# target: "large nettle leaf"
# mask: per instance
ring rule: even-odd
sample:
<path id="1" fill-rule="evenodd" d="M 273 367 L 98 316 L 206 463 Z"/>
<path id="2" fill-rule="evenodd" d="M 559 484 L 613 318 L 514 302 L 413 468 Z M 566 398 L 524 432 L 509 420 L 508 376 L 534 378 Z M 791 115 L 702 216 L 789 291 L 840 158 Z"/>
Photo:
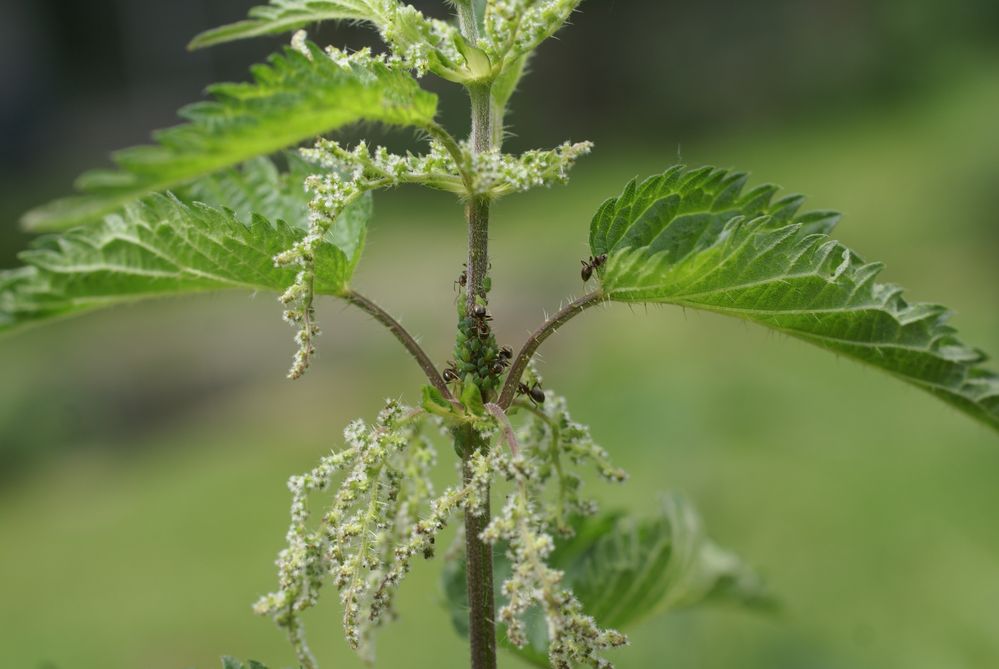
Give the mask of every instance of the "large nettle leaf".
<path id="1" fill-rule="evenodd" d="M 622 195 L 606 202 L 591 222 L 590 243 L 594 255 L 608 254 L 607 263 L 598 270 L 603 291 L 610 300 L 626 302 L 660 302 L 713 311 L 756 322 L 889 372 L 932 393 L 994 427 L 999 429 L 999 376 L 981 367 L 987 356 L 961 342 L 946 322 L 950 312 L 940 305 L 906 302 L 899 287 L 875 282 L 883 265 L 864 262 L 857 254 L 827 236 L 840 217 L 828 211 L 797 213 L 804 200 L 797 195 L 774 200 L 778 187 L 766 185 L 744 192 L 746 175 L 707 167 L 690 171 L 678 166 L 640 183 L 630 182 Z"/>
<path id="2" fill-rule="evenodd" d="M 200 202 L 216 207 L 231 209 L 240 220 L 249 221 L 252 215 L 256 214 L 270 220 L 282 220 L 306 230 L 307 225 L 309 196 L 304 186 L 305 179 L 317 172 L 316 167 L 302 159 L 296 152 L 288 152 L 281 157 L 287 168 L 282 169 L 277 160 L 266 157 L 255 158 L 237 167 L 224 170 L 197 180 L 174 191 L 175 195 L 185 203 Z"/>
<path id="3" fill-rule="evenodd" d="M 273 256 L 289 248 L 304 236 L 304 230 L 277 217 L 272 221 L 256 213 L 239 218 L 233 211 L 195 202 L 189 204 L 171 195 L 154 195 L 142 201 L 127 205 L 123 213 L 108 215 L 102 222 L 38 239 L 32 249 L 19 254 L 26 267 L 0 273 L 0 332 L 47 319 L 140 299 L 234 288 L 281 292 L 295 281 L 295 269 L 275 266 Z M 371 211 L 370 198 L 364 198 L 345 210 L 316 254 L 316 293 L 340 296 L 345 290 L 362 252 L 367 220 Z M 260 163 L 246 171 L 268 170 Z"/>
<path id="4" fill-rule="evenodd" d="M 680 496 L 663 497 L 659 514 L 650 519 L 636 519 L 613 513 L 574 522 L 575 535 L 570 539 L 559 539 L 549 561 L 552 566 L 564 572 L 564 584 L 573 590 L 583 604 L 585 611 L 604 627 L 626 630 L 652 616 L 707 603 L 731 603 L 761 610 L 773 609 L 775 602 L 758 575 L 738 558 L 709 539 L 699 516 L 693 507 Z M 442 579 L 454 627 L 463 636 L 467 636 L 467 600 L 463 559 L 445 565 Z M 548 668 L 546 625 L 539 611 L 533 611 L 528 619 L 529 647 L 517 649 L 501 636 L 502 645 L 538 666 Z M 510 574 L 510 563 L 501 549 L 495 557 L 496 596 L 500 606 L 504 601 L 501 584 Z"/>
<path id="5" fill-rule="evenodd" d="M 155 133 L 156 145 L 130 148 L 113 154 L 118 171 L 94 171 L 81 175 L 76 184 L 82 195 L 61 199 L 27 213 L 23 219 L 24 226 L 37 231 L 64 229 L 96 220 L 147 194 L 175 188 L 258 156 L 270 154 L 354 122 L 365 120 L 404 126 L 422 126 L 432 121 L 436 112 L 437 96 L 422 90 L 412 76 L 377 63 L 366 66 L 341 67 L 311 43 L 308 56 L 291 49 L 252 69 L 254 82 L 218 84 L 208 88 L 214 99 L 184 108 L 180 113 L 189 123 Z"/>
<path id="6" fill-rule="evenodd" d="M 195 49 L 211 46 L 236 40 L 283 33 L 297 30 L 315 23 L 330 20 L 370 20 L 375 18 L 377 13 L 369 0 L 272 0 L 270 4 L 251 8 L 247 19 L 201 33 L 192 40 L 189 47 Z"/>

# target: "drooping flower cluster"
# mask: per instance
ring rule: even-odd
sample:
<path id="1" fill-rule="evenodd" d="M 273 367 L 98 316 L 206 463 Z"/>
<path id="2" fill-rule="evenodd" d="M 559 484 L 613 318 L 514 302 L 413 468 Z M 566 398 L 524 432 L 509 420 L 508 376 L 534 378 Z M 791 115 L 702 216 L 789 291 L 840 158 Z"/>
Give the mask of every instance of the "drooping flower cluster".
<path id="1" fill-rule="evenodd" d="M 491 0 L 487 3 L 484 21 L 485 29 L 481 42 L 487 53 L 496 60 L 503 58 L 514 59 L 530 52 L 540 43 L 556 32 L 566 21 L 579 4 L 580 0 Z"/>
<path id="2" fill-rule="evenodd" d="M 604 650 L 627 644 L 627 637 L 617 631 L 602 629 L 592 617 L 585 614 L 582 604 L 563 583 L 564 574 L 548 565 L 547 560 L 555 546 L 541 502 L 542 496 L 541 486 L 538 482 L 541 472 L 537 462 L 524 453 L 503 459 L 500 465 L 507 479 L 514 482 L 518 488 L 509 497 L 501 512 L 494 518 L 483 532 L 482 539 L 491 545 L 505 541 L 513 572 L 501 586 L 506 602 L 498 611 L 498 620 L 506 626 L 507 639 L 521 648 L 528 643 L 525 615 L 536 605 L 543 612 L 547 628 L 549 661 L 554 669 L 571 669 L 581 662 L 602 669 L 613 666 L 599 654 Z"/>
<path id="3" fill-rule="evenodd" d="M 278 299 L 286 308 L 283 315 L 286 322 L 297 328 L 295 340 L 298 348 L 287 377 L 298 380 L 307 370 L 315 350 L 314 340 L 320 333 L 315 317 L 314 303 L 316 275 L 315 258 L 324 239 L 346 208 L 367 191 L 355 174 L 344 177 L 335 173 L 323 175 L 314 175 L 307 178 L 304 186 L 314 195 L 309 204 L 308 229 L 305 236 L 289 249 L 275 256 L 274 261 L 276 267 L 298 267 L 295 281 Z"/>
<path id="4" fill-rule="evenodd" d="M 278 554 L 278 590 L 259 599 L 253 609 L 259 614 L 269 616 L 288 633 L 300 664 L 307 669 L 316 669 L 316 662 L 306 643 L 300 614 L 317 604 L 323 585 L 330 580 L 339 591 L 346 639 L 365 659 L 373 659 L 373 629 L 394 615 L 392 608 L 393 596 L 416 556 L 432 557 L 437 537 L 455 513 L 466 508 L 482 508 L 493 470 L 484 453 L 474 455 L 478 474 L 471 482 L 451 487 L 436 495 L 430 475 L 438 457 L 431 441 L 419 432 L 426 415 L 389 399 L 372 426 L 356 420 L 343 431 L 347 448 L 324 457 L 317 467 L 303 475 L 291 477 L 288 484 L 292 494 L 291 521 L 286 537 L 287 547 Z M 345 476 L 318 521 L 312 521 L 309 494 L 328 491 L 339 473 Z"/>
<path id="5" fill-rule="evenodd" d="M 518 403 L 510 415 L 520 427 L 512 429 L 500 409 L 501 422 L 491 418 L 475 419 L 484 447 L 469 456 L 459 483 L 437 494 L 430 476 L 438 458 L 430 438 L 421 431 L 429 415 L 389 400 L 372 425 L 355 420 L 344 430 L 345 448 L 325 456 L 313 470 L 289 480 L 292 499 L 287 545 L 278 556 L 278 590 L 259 599 L 254 611 L 269 616 L 287 632 L 302 668 L 315 669 L 317 665 L 306 643 L 301 613 L 317 604 L 323 586 L 331 581 L 340 593 L 346 641 L 366 659 L 372 659 L 374 628 L 393 617 L 393 597 L 416 557 L 433 558 L 436 542 L 452 518 L 462 511 L 482 515 L 492 487 L 499 479 L 514 485 L 500 514 L 493 518 L 480 537 L 488 543 L 505 545 L 513 569 L 502 590 L 506 601 L 498 613 L 512 643 L 527 643 L 524 615 L 533 607 L 539 607 L 547 623 L 551 664 L 560 669 L 583 663 L 602 668 L 611 666 L 599 656 L 603 650 L 626 643 L 626 637 L 612 630 L 601 629 L 563 582 L 563 574 L 546 563 L 554 547 L 553 533 L 568 533 L 567 516 L 596 513 L 595 503 L 580 496 L 580 479 L 573 466 L 592 465 L 609 481 L 622 481 L 626 474 L 610 465 L 606 453 L 592 441 L 586 428 L 572 421 L 563 399 L 548 391 L 543 407 Z M 310 508 L 311 494 L 331 491 L 336 476 L 343 478 L 316 519 Z M 513 446 L 508 450 L 495 440 L 502 434 Z M 533 366 L 528 372 L 530 381 L 538 380 Z"/>
<path id="6" fill-rule="evenodd" d="M 291 523 L 286 536 L 288 546 L 278 555 L 279 590 L 261 598 L 253 607 L 258 614 L 267 615 L 288 632 L 302 667 L 313 668 L 317 665 L 305 642 L 300 614 L 317 603 L 321 588 L 329 578 L 337 586 L 344 606 L 344 624 L 349 644 L 366 654 L 370 652 L 370 627 L 365 607 L 370 608 L 371 594 L 380 579 L 378 575 L 393 559 L 392 547 L 410 532 L 419 509 L 434 492 L 427 473 L 436 459 L 431 442 L 419 437 L 413 420 L 418 414 L 390 400 L 371 427 L 360 421 L 352 422 L 343 433 L 348 448 L 324 457 L 314 470 L 288 480 L 292 494 Z M 310 524 L 309 494 L 329 490 L 335 475 L 343 470 L 347 474 L 319 522 Z"/>

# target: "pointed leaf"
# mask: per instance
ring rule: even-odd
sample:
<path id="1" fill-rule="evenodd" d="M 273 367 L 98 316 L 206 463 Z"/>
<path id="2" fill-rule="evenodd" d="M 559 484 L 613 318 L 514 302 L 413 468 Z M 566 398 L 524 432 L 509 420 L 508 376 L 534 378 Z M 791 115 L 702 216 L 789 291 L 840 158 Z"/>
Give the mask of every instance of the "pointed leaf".
<path id="1" fill-rule="evenodd" d="M 369 0 L 274 0 L 268 5 L 258 6 L 251 8 L 246 20 L 203 32 L 194 38 L 189 45 L 189 49 L 198 49 L 223 43 L 247 38 L 291 32 L 314 24 L 329 20 L 362 20 L 373 19 L 376 13 Z"/>
<path id="2" fill-rule="evenodd" d="M 127 149 L 113 155 L 119 171 L 101 171 L 84 174 L 76 184 L 82 195 L 59 200 L 29 212 L 21 220 L 27 228 L 40 231 L 63 229 L 96 220 L 147 194 L 174 188 L 261 155 L 269 154 L 357 121 L 366 120 L 395 125 L 426 125 L 436 113 L 436 96 L 421 89 L 415 79 L 404 72 L 376 63 L 363 67 L 356 65 L 341 67 L 314 45 L 308 45 L 310 57 L 290 49 L 253 69 L 253 83 L 215 85 L 209 89 L 215 100 L 189 106 L 180 112 L 189 123 L 155 133 L 156 145 Z"/>
<path id="3" fill-rule="evenodd" d="M 746 175 L 710 168 L 693 170 L 677 167 L 641 183 L 631 182 L 620 197 L 605 202 L 591 224 L 590 243 L 594 255 L 608 254 L 606 265 L 598 270 L 605 295 L 612 300 L 627 302 L 660 302 L 719 312 L 756 322 L 881 369 L 934 394 L 999 430 L 999 376 L 981 367 L 987 356 L 963 344 L 946 322 L 950 312 L 938 305 L 906 302 L 899 287 L 875 282 L 882 265 L 864 262 L 857 254 L 827 236 L 839 218 L 832 212 L 797 213 L 804 199 L 792 196 L 773 201 L 777 187 L 763 186 L 744 192 Z"/>
<path id="4" fill-rule="evenodd" d="M 122 215 L 111 215 L 98 224 L 39 239 L 34 248 L 19 255 L 27 267 L 0 273 L 0 332 L 47 319 L 120 303 L 155 297 L 235 288 L 281 292 L 295 281 L 295 269 L 276 267 L 272 257 L 294 245 L 305 233 L 281 220 L 273 223 L 257 215 L 244 223 L 230 211 L 199 204 L 186 204 L 172 196 L 156 195 L 128 206 Z M 345 291 L 363 241 L 363 228 L 357 229 L 356 221 L 339 218 L 335 226 L 352 227 L 355 236 L 351 253 L 327 241 L 316 256 L 316 293 L 338 295 Z"/>

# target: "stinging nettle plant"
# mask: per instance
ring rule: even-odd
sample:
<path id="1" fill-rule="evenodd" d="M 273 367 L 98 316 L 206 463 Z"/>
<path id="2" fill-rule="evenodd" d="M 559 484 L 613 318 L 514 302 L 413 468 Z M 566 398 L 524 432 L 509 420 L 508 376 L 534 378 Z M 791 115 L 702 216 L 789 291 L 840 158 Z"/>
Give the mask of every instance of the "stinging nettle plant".
<path id="1" fill-rule="evenodd" d="M 565 182 L 575 161 L 591 151 L 587 141 L 513 155 L 502 152 L 505 110 L 535 48 L 563 27 L 580 0 L 453 0 L 454 23 L 432 19 L 398 0 L 273 0 L 242 21 L 196 36 L 192 49 L 262 35 L 292 33 L 291 46 L 254 69 L 251 83 L 213 85 L 210 100 L 181 110 L 185 124 L 155 134 L 155 144 L 115 153 L 116 170 L 88 172 L 77 181 L 78 194 L 31 211 L 22 219 L 27 229 L 49 233 L 20 255 L 24 267 L 0 273 L 0 332 L 117 303 L 159 296 L 234 288 L 277 292 L 298 347 L 288 376 L 298 379 L 309 368 L 319 336 L 316 297 L 337 296 L 375 318 L 399 340 L 427 375 L 419 408 L 389 401 L 373 422 L 354 421 L 344 430 L 344 444 L 288 483 L 293 498 L 286 547 L 278 556 L 278 587 L 253 607 L 285 630 L 301 668 L 319 666 L 306 642 L 302 617 L 329 583 L 339 592 L 346 643 L 372 661 L 375 629 L 393 618 L 393 597 L 415 559 L 434 557 L 436 539 L 454 518 L 463 518 L 455 543 L 445 553 L 443 584 L 456 629 L 469 638 L 473 669 L 495 668 L 498 643 L 541 667 L 612 667 L 606 652 L 627 643 L 623 629 L 652 614 L 721 598 L 755 608 L 772 604 L 755 572 L 707 538 L 695 511 L 680 497 L 665 497 L 654 519 L 600 512 L 580 487 L 585 467 L 612 483 L 627 479 L 568 410 L 565 399 L 544 388 L 533 358 L 548 336 L 590 307 L 613 302 L 670 304 L 734 315 L 869 364 L 936 395 L 993 428 L 999 428 L 999 378 L 981 366 L 986 356 L 958 340 L 942 306 L 906 302 L 896 286 L 876 282 L 881 269 L 828 237 L 839 216 L 827 211 L 801 213 L 802 197 L 778 197 L 774 185 L 747 189 L 745 173 L 677 166 L 642 181 L 633 181 L 597 211 L 589 228 L 590 255 L 581 270 L 589 291 L 546 320 L 516 351 L 495 341 L 490 322 L 489 206 L 500 197 Z M 456 194 L 465 204 L 469 251 L 460 278 L 454 361 L 437 365 L 395 319 L 350 285 L 364 245 L 373 191 L 411 183 Z M 426 153 L 399 155 L 363 142 L 349 148 L 322 136 L 362 120 L 415 129 L 426 141 Z M 379 31 L 387 51 L 320 49 L 301 29 L 326 20 L 364 21 Z M 472 135 L 460 141 L 435 121 L 438 99 L 418 84 L 429 73 L 465 88 L 471 103 Z M 453 443 L 458 482 L 440 492 L 432 482 L 441 437 Z M 243 666 L 225 657 L 227 669 Z"/>

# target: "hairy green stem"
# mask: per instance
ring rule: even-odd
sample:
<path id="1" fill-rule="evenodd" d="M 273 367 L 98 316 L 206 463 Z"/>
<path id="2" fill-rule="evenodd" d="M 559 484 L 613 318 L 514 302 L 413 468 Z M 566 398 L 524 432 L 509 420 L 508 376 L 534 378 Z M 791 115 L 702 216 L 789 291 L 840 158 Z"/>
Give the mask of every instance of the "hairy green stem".
<path id="1" fill-rule="evenodd" d="M 489 495 L 486 491 L 484 508 L 465 511 L 465 533 L 471 669 L 496 669 L 495 598 L 493 588 L 493 563 L 492 546 L 481 540 L 480 535 L 490 521 Z M 466 311 L 470 314 L 475 306 L 477 297 L 486 298 L 484 283 L 489 268 L 488 245 L 490 198 L 471 194 L 466 207 L 468 239 L 466 294 Z M 489 150 L 492 142 L 491 119 L 491 94 L 489 85 L 477 85 L 469 87 L 471 103 L 471 126 L 470 147 L 473 155 Z M 477 450 L 489 447 L 470 426 L 456 432 L 455 445 L 463 460 L 463 476 L 466 483 L 472 478 L 471 457 Z M 476 39 L 474 14 L 470 2 L 459 2 L 457 6 L 466 38 L 474 44 Z"/>
<path id="2" fill-rule="evenodd" d="M 587 309 L 603 302 L 605 298 L 601 290 L 597 290 L 574 301 L 552 316 L 529 337 L 514 360 L 511 367 L 497 403 L 504 410 L 508 409 L 515 397 L 524 372 L 532 358 L 542 343 L 563 325 L 573 318 Z"/>
<path id="3" fill-rule="evenodd" d="M 456 400 L 431 359 L 414 338 L 404 327 L 382 308 L 369 299 L 352 290 L 348 290 L 342 297 L 349 303 L 363 310 L 389 329 L 410 353 L 424 372 L 431 384 L 447 399 L 452 402 L 456 402 Z"/>
<path id="4" fill-rule="evenodd" d="M 463 35 L 474 47 L 478 40 L 478 23 L 474 11 L 472 0 L 455 0 L 455 5 L 457 12 L 460 30 Z"/>

